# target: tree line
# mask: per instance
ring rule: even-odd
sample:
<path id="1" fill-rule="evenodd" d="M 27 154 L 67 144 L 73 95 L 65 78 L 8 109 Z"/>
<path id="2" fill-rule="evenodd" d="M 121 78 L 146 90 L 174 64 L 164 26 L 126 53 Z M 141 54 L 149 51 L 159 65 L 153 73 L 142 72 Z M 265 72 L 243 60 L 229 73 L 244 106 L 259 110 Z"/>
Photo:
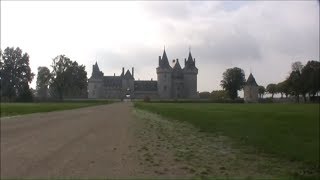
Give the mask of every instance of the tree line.
<path id="1" fill-rule="evenodd" d="M 64 55 L 59 55 L 52 59 L 51 71 L 48 67 L 43 66 L 38 67 L 38 74 L 36 82 L 36 90 L 33 90 L 29 85 L 33 79 L 35 74 L 31 70 L 29 63 L 30 59 L 28 53 L 23 53 L 19 47 L 16 48 L 12 47 L 7 47 L 2 53 L 1 49 L 0 64 L 0 85 L 1 101 L 20 101 L 24 102 L 33 101 L 35 96 L 36 97 L 41 100 L 62 100 L 65 98 L 87 98 L 87 73 L 84 65 L 80 65 L 75 61 L 73 61 Z"/>
<path id="2" fill-rule="evenodd" d="M 263 87 L 259 87 L 259 94 L 262 95 L 266 92 L 270 93 L 272 99 L 275 94 L 280 94 L 282 99 L 285 94 L 285 98 L 291 96 L 295 97 L 296 102 L 300 102 L 300 96 L 304 97 L 303 98 L 304 102 L 307 102 L 307 95 L 309 96 L 309 100 L 315 100 L 315 96 L 320 90 L 320 61 L 311 60 L 304 65 L 299 61 L 293 63 L 291 67 L 291 71 L 289 75 L 285 80 L 275 84 L 272 83 L 267 85 L 265 89 Z"/>
<path id="3" fill-rule="evenodd" d="M 314 101 L 317 93 L 320 92 L 320 74 L 319 76 L 320 68 L 320 62 L 313 60 L 309 60 L 305 66 L 300 61 L 294 62 L 291 66 L 291 71 L 286 79 L 276 84 L 270 83 L 266 87 L 259 85 L 258 90 L 259 98 L 263 98 L 264 94 L 269 93 L 272 100 L 275 94 L 280 94 L 282 99 L 283 98 L 295 97 L 296 102 L 299 102 L 301 95 L 306 103 L 307 101 L 307 95 L 309 96 L 309 100 Z M 217 90 L 210 92 L 200 92 L 200 98 L 219 100 L 224 99 L 228 99 L 235 100 L 238 96 L 238 91 L 243 89 L 246 83 L 244 71 L 241 68 L 236 67 L 227 69 L 223 74 L 220 86 L 224 89 L 222 90 Z"/>

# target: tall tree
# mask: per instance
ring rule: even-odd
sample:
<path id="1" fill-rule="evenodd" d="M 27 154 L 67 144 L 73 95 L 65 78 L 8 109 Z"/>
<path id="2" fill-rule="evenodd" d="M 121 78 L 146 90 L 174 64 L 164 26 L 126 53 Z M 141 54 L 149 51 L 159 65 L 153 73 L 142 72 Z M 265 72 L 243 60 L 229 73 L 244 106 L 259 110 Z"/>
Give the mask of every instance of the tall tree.
<path id="1" fill-rule="evenodd" d="M 273 83 L 269 84 L 268 84 L 266 88 L 266 91 L 270 94 L 272 95 L 272 99 L 273 97 L 276 92 L 276 84 L 271 84 Z"/>
<path id="2" fill-rule="evenodd" d="M 53 68 L 51 81 L 50 82 L 50 93 L 53 97 L 57 97 L 62 100 L 63 100 L 64 97 L 87 97 L 86 92 L 87 94 L 87 74 L 85 70 L 85 66 L 81 65 L 79 66 L 77 62 L 75 60 L 74 62 L 64 55 L 60 55 L 56 57 L 53 60 L 52 68 Z"/>
<path id="3" fill-rule="evenodd" d="M 287 99 L 288 97 L 289 96 L 287 95 L 292 94 L 288 79 L 285 80 L 279 84 L 281 84 L 280 87 L 281 85 L 280 89 L 282 92 L 286 97 Z"/>
<path id="4" fill-rule="evenodd" d="M 304 82 L 303 83 L 302 72 L 303 66 L 301 62 L 297 61 L 299 62 L 294 62 L 292 65 L 292 72 L 291 72 L 289 77 L 288 80 L 289 85 L 292 90 L 292 92 L 295 96 L 296 97 L 296 101 L 299 102 L 299 98 L 300 94 L 303 96 L 305 102 L 306 101 L 306 97 L 307 89 Z"/>
<path id="5" fill-rule="evenodd" d="M 44 99 L 46 99 L 48 95 L 48 91 L 49 83 L 51 78 L 51 74 L 49 69 L 46 67 L 38 67 L 38 72 L 36 86 L 37 95 L 41 98 Z"/>
<path id="6" fill-rule="evenodd" d="M 227 90 L 229 95 L 231 99 L 233 99 L 237 98 L 238 94 L 238 92 L 237 91 L 242 89 L 245 84 L 245 75 L 243 70 L 237 67 L 233 67 L 235 68 L 230 68 L 226 70 L 223 74 L 223 80 L 222 80 L 220 85 L 221 85 L 223 89 Z"/>
<path id="7" fill-rule="evenodd" d="M 52 67 L 53 69 L 52 74 L 52 78 L 50 84 L 50 92 L 52 97 L 57 97 L 61 100 L 63 100 L 63 94 L 65 87 L 67 84 L 65 81 L 66 77 L 66 73 L 65 73 L 68 67 L 70 67 L 71 61 L 69 58 L 64 55 L 59 55 L 53 59 Z"/>
<path id="8" fill-rule="evenodd" d="M 266 90 L 264 86 L 259 86 L 258 89 L 258 91 L 260 98 L 263 98 L 264 93 L 265 95 Z"/>
<path id="9" fill-rule="evenodd" d="M 7 47 L 2 54 L 1 73 L 1 96 L 6 97 L 10 99 L 14 99 L 18 97 L 22 100 L 30 100 L 30 97 L 26 97 L 33 93 L 27 92 L 30 91 L 29 84 L 32 80 L 34 76 L 29 65 L 29 55 L 26 53 L 23 54 L 21 49 L 19 47 L 15 48 L 11 48 Z"/>
<path id="10" fill-rule="evenodd" d="M 313 96 L 314 97 L 316 93 L 320 91 L 320 62 L 316 61 L 308 61 L 306 65 L 303 68 L 301 72 L 301 78 L 303 86 L 303 89 Z"/>

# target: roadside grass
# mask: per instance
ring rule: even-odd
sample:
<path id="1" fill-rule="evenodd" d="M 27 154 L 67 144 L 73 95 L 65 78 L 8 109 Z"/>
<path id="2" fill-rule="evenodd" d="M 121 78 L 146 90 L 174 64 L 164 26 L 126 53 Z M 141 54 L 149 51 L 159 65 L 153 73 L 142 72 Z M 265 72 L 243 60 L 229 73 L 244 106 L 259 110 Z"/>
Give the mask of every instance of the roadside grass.
<path id="1" fill-rule="evenodd" d="M 256 148 L 258 152 L 265 153 L 269 153 L 291 161 L 301 161 L 314 170 L 319 171 L 319 104 L 236 104 L 192 103 L 146 103 L 140 102 L 135 104 L 135 107 L 153 112 L 169 118 L 188 122 L 199 128 L 202 131 L 230 137 L 234 139 L 241 144 L 250 145 Z"/>
<path id="2" fill-rule="evenodd" d="M 84 101 L 86 100 L 82 100 L 80 101 L 76 101 L 56 102 L 34 103 L 1 103 L 1 108 L 0 115 L 1 117 L 28 114 L 40 112 L 47 112 L 65 110 L 80 108 L 84 107 L 93 106 L 111 103 L 110 101 L 98 101 L 90 100 Z"/>

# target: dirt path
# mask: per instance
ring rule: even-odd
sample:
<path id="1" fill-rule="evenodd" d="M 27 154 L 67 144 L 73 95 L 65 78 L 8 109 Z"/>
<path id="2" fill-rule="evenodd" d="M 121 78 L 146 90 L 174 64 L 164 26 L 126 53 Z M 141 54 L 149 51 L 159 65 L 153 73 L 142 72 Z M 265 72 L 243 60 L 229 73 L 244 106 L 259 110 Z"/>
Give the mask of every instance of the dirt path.
<path id="1" fill-rule="evenodd" d="M 165 119 L 154 114 L 139 110 L 134 110 L 132 103 L 116 103 L 107 105 L 55 112 L 34 114 L 1 119 L 1 178 L 31 177 L 36 178 L 61 177 L 88 178 L 116 178 L 181 177 L 179 178 L 205 176 L 226 177 L 267 177 L 292 175 L 299 172 L 301 164 L 284 161 L 261 153 L 257 154 L 254 149 L 246 148 L 242 149 L 233 145 L 231 140 L 226 137 L 208 135 L 188 124 Z"/>
<path id="2" fill-rule="evenodd" d="M 124 103 L 117 103 L 113 104 L 64 111 L 45 113 L 41 113 L 23 116 L 1 119 L 1 177 L 128 177 L 137 175 L 138 166 L 134 156 L 130 149 L 135 143 L 131 132 L 132 116 L 131 112 L 132 108 L 132 104 Z"/>

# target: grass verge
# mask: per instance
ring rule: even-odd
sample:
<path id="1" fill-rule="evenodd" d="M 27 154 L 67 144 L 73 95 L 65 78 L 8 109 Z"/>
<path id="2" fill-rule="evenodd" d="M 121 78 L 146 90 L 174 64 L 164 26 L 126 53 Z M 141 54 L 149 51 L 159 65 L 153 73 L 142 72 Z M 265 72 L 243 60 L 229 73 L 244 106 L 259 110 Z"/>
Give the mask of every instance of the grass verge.
<path id="1" fill-rule="evenodd" d="M 1 108 L 0 115 L 1 117 L 28 114 L 40 112 L 49 112 L 53 111 L 66 110 L 80 108 L 84 107 L 93 106 L 111 103 L 112 102 L 106 101 L 72 101 L 74 102 L 69 101 L 67 102 L 59 102 L 39 103 L 1 103 Z"/>
<path id="2" fill-rule="evenodd" d="M 227 136 L 237 140 L 239 144 L 251 145 L 257 149 L 260 153 L 270 153 L 287 159 L 290 161 L 301 161 L 314 171 L 319 171 L 319 105 L 315 104 L 225 104 L 191 103 L 185 104 L 181 103 L 177 104 L 171 103 L 141 103 L 135 103 L 135 107 L 146 110 L 174 119 L 188 122 L 199 128 L 202 131 Z"/>

